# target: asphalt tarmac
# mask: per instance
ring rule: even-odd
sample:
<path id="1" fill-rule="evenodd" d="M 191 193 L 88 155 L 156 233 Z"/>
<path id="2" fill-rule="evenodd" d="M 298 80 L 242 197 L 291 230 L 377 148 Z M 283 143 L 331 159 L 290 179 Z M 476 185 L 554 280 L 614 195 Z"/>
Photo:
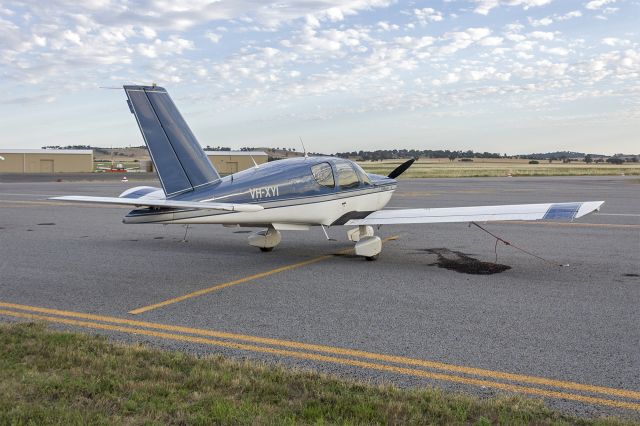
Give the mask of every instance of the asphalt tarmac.
<path id="1" fill-rule="evenodd" d="M 283 232 L 283 242 L 271 253 L 262 253 L 246 243 L 248 228 L 226 228 L 216 225 L 122 225 L 126 207 L 69 204 L 47 200 L 51 196 L 73 194 L 115 196 L 128 187 L 158 182 L 75 181 L 67 175 L 61 181 L 23 182 L 0 178 L 0 318 L 4 321 L 43 320 L 57 327 L 107 334 L 118 340 L 137 342 L 204 355 L 220 354 L 277 363 L 376 382 L 392 382 L 402 386 L 433 386 L 485 396 L 514 392 L 545 400 L 551 407 L 582 416 L 618 415 L 640 420 L 640 180 L 636 177 L 571 177 L 402 180 L 388 208 L 441 207 L 571 201 L 606 200 L 601 213 L 567 224 L 537 222 L 479 224 L 513 246 L 506 246 L 479 228 L 465 224 L 386 226 L 376 232 L 387 240 L 376 263 L 353 257 L 344 227 L 329 228 L 330 235 L 339 241 L 326 241 L 321 230 Z"/>

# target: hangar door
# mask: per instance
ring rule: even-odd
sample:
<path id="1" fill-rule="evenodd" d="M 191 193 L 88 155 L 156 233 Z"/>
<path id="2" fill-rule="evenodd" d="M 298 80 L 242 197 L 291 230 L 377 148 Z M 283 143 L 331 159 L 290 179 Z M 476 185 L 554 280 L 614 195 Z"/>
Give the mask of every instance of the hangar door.
<path id="1" fill-rule="evenodd" d="M 51 173 L 55 172 L 54 171 L 54 160 L 40 160 L 40 172 Z"/>

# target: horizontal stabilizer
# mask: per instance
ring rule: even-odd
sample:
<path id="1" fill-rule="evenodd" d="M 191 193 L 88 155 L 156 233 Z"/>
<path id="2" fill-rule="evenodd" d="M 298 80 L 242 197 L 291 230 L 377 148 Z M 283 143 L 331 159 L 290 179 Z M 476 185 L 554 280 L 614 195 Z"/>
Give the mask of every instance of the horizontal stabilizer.
<path id="1" fill-rule="evenodd" d="M 372 225 L 395 224 L 438 223 L 503 221 L 520 220 L 563 220 L 570 221 L 600 209 L 604 201 L 591 201 L 587 202 L 557 203 L 508 205 L 443 208 L 400 209 L 396 210 L 383 210 L 374 212 L 362 219 L 354 219 L 347 221 L 345 225 Z"/>
<path id="2" fill-rule="evenodd" d="M 142 206 L 172 208 L 187 209 L 198 209 L 217 210 L 241 212 L 255 212 L 263 210 L 263 206 L 252 204 L 241 204 L 191 201 L 177 201 L 169 199 L 163 199 L 139 198 L 135 199 L 114 197 L 73 196 L 72 196 L 51 197 L 50 199 L 54 200 L 76 202 L 122 205 Z"/>

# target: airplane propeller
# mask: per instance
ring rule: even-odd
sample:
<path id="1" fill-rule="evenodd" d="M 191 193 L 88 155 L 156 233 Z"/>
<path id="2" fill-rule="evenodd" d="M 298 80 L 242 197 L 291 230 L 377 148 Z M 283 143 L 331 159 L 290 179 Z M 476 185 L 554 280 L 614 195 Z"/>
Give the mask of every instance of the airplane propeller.
<path id="1" fill-rule="evenodd" d="M 394 179 L 401 175 L 403 173 L 414 163 L 416 159 L 414 158 L 413 158 L 403 163 L 392 171 L 388 176 L 389 178 Z"/>

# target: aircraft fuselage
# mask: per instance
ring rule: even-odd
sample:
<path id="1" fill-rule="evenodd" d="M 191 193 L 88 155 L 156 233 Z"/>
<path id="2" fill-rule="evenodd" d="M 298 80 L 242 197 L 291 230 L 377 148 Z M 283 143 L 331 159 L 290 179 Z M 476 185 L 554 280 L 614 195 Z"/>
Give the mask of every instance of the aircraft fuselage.
<path id="1" fill-rule="evenodd" d="M 298 226 L 343 224 L 350 219 L 361 218 L 384 207 L 389 202 L 397 181 L 383 176 L 368 174 L 351 161 L 332 157 L 311 157 L 274 161 L 223 178 L 204 187 L 172 197 L 176 201 L 201 201 L 245 204 L 250 203 L 260 204 L 265 209 L 258 212 L 228 212 L 205 210 L 143 208 L 131 211 L 124 219 L 124 223 L 219 224 L 249 226 L 262 226 L 274 224 L 281 229 L 294 229 Z M 120 196 L 129 198 L 148 197 L 165 197 L 161 189 L 147 187 L 128 190 Z"/>

